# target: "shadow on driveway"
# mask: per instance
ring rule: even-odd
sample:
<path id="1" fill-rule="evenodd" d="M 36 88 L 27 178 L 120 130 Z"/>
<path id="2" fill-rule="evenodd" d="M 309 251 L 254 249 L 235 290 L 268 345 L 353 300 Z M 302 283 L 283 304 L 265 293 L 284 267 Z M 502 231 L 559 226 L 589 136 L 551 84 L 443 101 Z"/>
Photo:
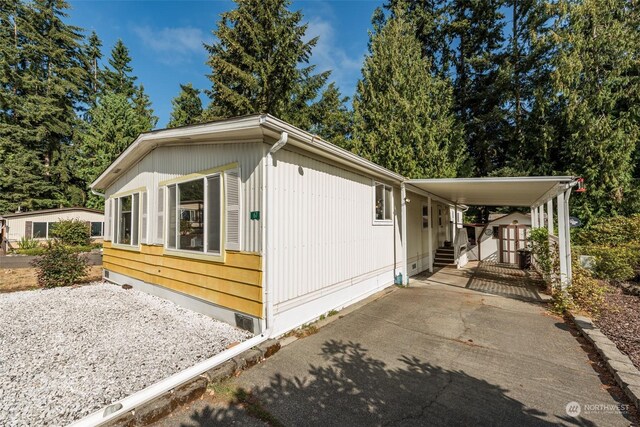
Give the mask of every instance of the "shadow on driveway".
<path id="1" fill-rule="evenodd" d="M 358 343 L 329 340 L 322 345 L 322 355 L 328 362 L 326 366 L 310 366 L 306 378 L 295 377 L 288 379 L 278 374 L 273 377 L 269 386 L 254 390 L 251 397 L 254 406 L 246 404 L 246 396 L 235 400 L 229 407 L 215 408 L 208 406 L 196 409 L 190 416 L 190 422 L 181 425 L 187 427 L 237 424 L 239 410 L 243 410 L 271 425 L 444 425 L 502 425 L 535 426 L 558 425 L 539 418 L 548 414 L 527 407 L 505 394 L 508 390 L 468 375 L 462 371 L 447 370 L 421 360 L 414 356 L 402 356 L 399 360 L 404 367 L 388 369 L 385 363 L 368 355 L 368 350 Z M 590 426 L 596 424 L 585 419 L 567 417 L 561 420 L 574 425 Z M 241 389 L 236 395 L 244 395 L 245 391 Z"/>

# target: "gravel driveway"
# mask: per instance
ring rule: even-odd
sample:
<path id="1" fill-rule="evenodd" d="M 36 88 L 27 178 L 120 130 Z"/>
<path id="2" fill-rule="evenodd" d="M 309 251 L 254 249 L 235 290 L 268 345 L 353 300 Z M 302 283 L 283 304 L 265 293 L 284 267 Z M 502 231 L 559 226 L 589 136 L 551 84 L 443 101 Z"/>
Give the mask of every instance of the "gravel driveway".
<path id="1" fill-rule="evenodd" d="M 119 286 L 108 284 L 93 284 L 88 286 L 0 294 L 0 426 L 65 425 L 126 396 L 226 349 L 230 343 L 244 340 L 251 335 L 229 325 L 177 306 L 171 302 L 134 290 L 123 290 Z"/>

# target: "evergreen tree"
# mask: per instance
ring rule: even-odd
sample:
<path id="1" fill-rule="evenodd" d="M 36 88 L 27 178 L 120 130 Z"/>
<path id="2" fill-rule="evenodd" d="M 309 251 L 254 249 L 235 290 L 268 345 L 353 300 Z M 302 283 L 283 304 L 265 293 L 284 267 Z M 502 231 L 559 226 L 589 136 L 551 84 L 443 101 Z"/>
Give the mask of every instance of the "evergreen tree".
<path id="1" fill-rule="evenodd" d="M 412 178 L 429 177 L 451 177 L 456 175 L 464 159 L 464 151 L 452 111 L 452 91 L 446 80 L 431 74 L 429 61 L 423 56 L 421 46 L 415 35 L 415 28 L 401 16 L 394 16 L 371 34 L 370 51 L 364 63 L 362 80 L 358 82 L 357 92 L 353 102 L 354 114 L 354 151 L 359 154 L 389 169 Z"/>
<path id="2" fill-rule="evenodd" d="M 474 174 L 484 176 L 504 164 L 506 156 L 506 148 L 502 140 L 505 130 L 508 126 L 502 107 L 504 103 L 504 89 L 499 71 L 504 59 L 502 48 L 504 41 L 504 17 L 501 11 L 503 0 L 494 0 L 479 2 L 472 0 L 453 0 L 451 8 L 452 12 L 448 31 L 458 46 L 454 61 L 455 69 L 455 78 L 454 89 L 457 113 L 464 127 L 466 142 L 474 163 Z"/>
<path id="3" fill-rule="evenodd" d="M 67 4 L 61 0 L 35 0 L 29 3 L 7 2 L 7 8 L 2 8 L 3 29 L 0 33 L 0 47 L 3 57 L 0 80 L 3 87 L 0 135 L 1 150 L 0 193 L 1 204 L 5 209 L 14 210 L 19 207 L 34 208 L 51 207 L 68 204 L 67 190 L 75 193 L 73 181 L 63 154 L 72 143 L 75 125 L 79 122 L 76 113 L 87 100 L 85 59 L 83 54 L 81 29 L 65 23 Z M 25 173 L 24 181 L 18 184 L 12 179 Z M 22 199 L 15 199 L 17 192 Z"/>
<path id="4" fill-rule="evenodd" d="M 503 136 L 506 149 L 506 169 L 515 169 L 521 172 L 542 175 L 550 174 L 556 166 L 553 158 L 556 142 L 557 109 L 553 101 L 553 87 L 551 83 L 552 59 L 555 52 L 555 45 L 552 41 L 550 30 L 553 17 L 550 6 L 546 0 L 508 0 L 507 4 L 511 9 L 511 30 L 502 70 L 505 89 L 504 111 L 507 118 L 509 127 Z"/>
<path id="5" fill-rule="evenodd" d="M 560 40 L 560 45 L 556 68 L 553 74 L 556 91 L 559 95 L 566 131 L 561 142 L 564 155 L 565 170 L 569 173 L 584 177 L 589 189 L 583 196 L 572 198 L 574 211 L 587 222 L 594 216 L 612 215 L 623 212 L 625 200 L 629 192 L 634 165 L 633 154 L 640 136 L 640 124 L 638 120 L 638 94 L 640 90 L 637 69 L 637 59 L 640 54 L 640 40 L 633 9 L 623 0 L 585 0 L 581 3 L 561 2 L 561 14 L 556 31 Z"/>
<path id="6" fill-rule="evenodd" d="M 212 83 L 212 88 L 205 91 L 212 100 L 206 115 L 211 118 L 221 118 L 256 113 L 270 113 L 302 127 L 309 123 L 308 105 L 316 96 L 328 77 L 329 72 L 314 74 L 314 66 L 308 65 L 312 50 L 317 42 L 317 37 L 305 42 L 304 37 L 308 25 L 301 23 L 302 13 L 289 11 L 290 0 L 236 0 L 237 7 L 223 14 L 214 33 L 217 40 L 214 44 L 205 46 L 209 54 L 208 64 L 213 72 L 208 76 Z"/>
<path id="7" fill-rule="evenodd" d="M 203 121 L 203 111 L 202 102 L 200 98 L 200 90 L 193 87 L 191 83 L 185 85 L 181 84 L 179 95 L 172 100 L 173 109 L 167 127 L 171 128 L 200 123 Z"/>
<path id="8" fill-rule="evenodd" d="M 449 26 L 451 3 L 447 0 L 389 0 L 385 7 L 391 11 L 392 16 L 402 15 L 413 24 L 416 30 L 416 36 L 421 44 L 423 56 L 427 58 L 431 65 L 430 71 L 443 77 L 450 76 L 452 60 L 454 53 L 452 46 L 452 36 Z"/>
<path id="9" fill-rule="evenodd" d="M 88 61 L 88 68 L 91 80 L 89 86 L 93 95 L 97 94 L 100 89 L 100 72 L 99 61 L 102 57 L 102 50 L 101 52 L 102 43 L 98 36 L 95 32 L 92 32 L 88 39 L 88 43 L 86 47 L 86 57 Z"/>
<path id="10" fill-rule="evenodd" d="M 130 56 L 129 50 L 119 38 L 111 52 L 111 55 L 108 61 L 110 68 L 105 69 L 102 74 L 105 91 L 109 93 L 123 94 L 129 98 L 133 97 L 135 90 L 135 82 L 137 77 L 131 75 L 133 69 L 130 64 L 132 59 Z"/>
<path id="11" fill-rule="evenodd" d="M 78 174 L 83 181 L 89 184 L 99 176 L 120 153 L 124 151 L 133 140 L 142 132 L 149 130 L 147 117 L 139 114 L 128 98 L 122 94 L 111 93 L 100 97 L 95 108 L 91 109 L 90 123 L 86 124 L 78 149 L 77 168 Z M 87 206 L 95 208 L 102 208 L 103 199 L 89 193 L 87 201 Z"/>
<path id="12" fill-rule="evenodd" d="M 351 143 L 350 138 L 352 123 L 352 114 L 347 107 L 348 97 L 343 97 L 334 82 L 331 82 L 323 92 L 320 100 L 312 106 L 310 116 L 312 124 L 311 131 L 332 143 L 346 149 L 351 149 Z"/>
<path id="13" fill-rule="evenodd" d="M 151 106 L 151 102 L 144 90 L 144 86 L 141 84 L 135 88 L 132 100 L 135 112 L 138 117 L 138 123 L 140 124 L 141 132 L 151 131 L 156 125 L 158 120 L 158 116 L 154 116 L 154 112 Z"/>

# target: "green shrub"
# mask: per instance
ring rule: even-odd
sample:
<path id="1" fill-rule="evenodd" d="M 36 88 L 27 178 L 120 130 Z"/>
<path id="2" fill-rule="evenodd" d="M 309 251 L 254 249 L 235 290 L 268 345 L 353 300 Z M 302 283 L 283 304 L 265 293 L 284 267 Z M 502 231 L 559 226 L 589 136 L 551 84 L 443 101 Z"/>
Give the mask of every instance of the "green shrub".
<path id="1" fill-rule="evenodd" d="M 69 286 L 77 283 L 87 275 L 88 267 L 87 261 L 77 253 L 59 243 L 55 243 L 49 245 L 44 254 L 36 259 L 32 264 L 36 268 L 38 283 L 41 287 L 49 288 L 65 286 Z"/>
<path id="2" fill-rule="evenodd" d="M 558 312 L 563 313 L 568 310 L 572 310 L 585 312 L 592 316 L 597 316 L 605 306 L 605 296 L 607 292 L 607 287 L 605 283 L 593 277 L 589 271 L 579 266 L 574 266 L 571 284 L 563 292 L 557 284 L 553 294 L 553 302 L 554 310 Z"/>
<path id="3" fill-rule="evenodd" d="M 49 233 L 51 238 L 52 237 L 64 245 L 71 246 L 86 246 L 90 245 L 90 227 L 88 223 L 77 219 L 73 219 L 71 220 L 61 220 L 55 223 L 55 226 L 51 227 Z"/>
<path id="4" fill-rule="evenodd" d="M 26 250 L 33 249 L 37 248 L 39 246 L 39 242 L 36 240 L 29 237 L 22 237 L 18 242 L 18 248 L 22 250 Z"/>
<path id="5" fill-rule="evenodd" d="M 620 281 L 631 280 L 635 277 L 640 266 L 640 246 L 633 244 L 613 246 L 599 245 L 580 247 L 581 254 L 595 256 L 595 266 L 593 271 L 594 277 L 604 280 L 616 280 Z"/>
<path id="6" fill-rule="evenodd" d="M 531 230 L 529 238 L 529 242 L 531 246 L 532 253 L 537 265 L 545 276 L 548 277 L 552 271 L 553 263 L 550 251 L 549 236 L 547 228 L 536 228 Z"/>
<path id="7" fill-rule="evenodd" d="M 14 251 L 16 253 L 23 255 L 34 256 L 38 256 L 43 254 L 46 252 L 46 248 L 42 246 L 40 246 L 33 248 L 23 249 L 21 248 Z"/>
<path id="8" fill-rule="evenodd" d="M 640 214 L 636 214 L 627 217 L 623 216 L 619 216 L 595 219 L 587 226 L 574 232 L 573 240 L 576 245 L 625 245 L 634 242 L 640 243 Z"/>

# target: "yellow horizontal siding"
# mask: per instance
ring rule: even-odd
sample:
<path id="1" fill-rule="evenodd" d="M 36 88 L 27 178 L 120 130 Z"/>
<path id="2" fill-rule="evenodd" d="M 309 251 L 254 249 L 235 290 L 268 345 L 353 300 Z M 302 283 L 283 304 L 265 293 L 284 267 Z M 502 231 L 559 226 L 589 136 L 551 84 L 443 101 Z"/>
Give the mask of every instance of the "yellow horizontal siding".
<path id="1" fill-rule="evenodd" d="M 202 299 L 230 309 L 258 317 L 262 317 L 262 261 L 259 254 L 228 252 L 224 263 L 163 255 L 164 248 L 157 246 L 142 245 L 139 252 L 111 247 L 111 242 L 104 242 L 103 264 L 105 269 Z"/>

